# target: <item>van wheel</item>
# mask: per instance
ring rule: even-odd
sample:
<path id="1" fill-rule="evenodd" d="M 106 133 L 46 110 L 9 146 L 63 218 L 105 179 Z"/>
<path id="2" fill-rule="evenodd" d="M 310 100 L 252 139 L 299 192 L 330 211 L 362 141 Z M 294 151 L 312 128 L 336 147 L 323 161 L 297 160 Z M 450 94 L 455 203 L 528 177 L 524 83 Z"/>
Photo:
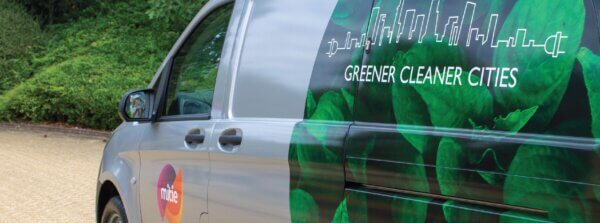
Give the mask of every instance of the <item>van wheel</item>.
<path id="1" fill-rule="evenodd" d="M 124 207 L 122 202 L 120 198 L 116 196 L 110 199 L 106 205 L 103 212 L 101 220 L 102 223 L 127 223 L 127 219 Z"/>

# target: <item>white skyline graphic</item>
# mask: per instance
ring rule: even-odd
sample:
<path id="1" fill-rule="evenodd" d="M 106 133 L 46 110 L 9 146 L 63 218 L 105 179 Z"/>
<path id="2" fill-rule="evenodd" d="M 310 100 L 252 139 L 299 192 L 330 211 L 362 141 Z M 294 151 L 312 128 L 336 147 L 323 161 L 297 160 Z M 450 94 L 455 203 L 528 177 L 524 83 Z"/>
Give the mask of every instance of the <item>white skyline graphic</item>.
<path id="1" fill-rule="evenodd" d="M 468 47 L 476 45 L 487 46 L 494 48 L 530 48 L 541 50 L 555 59 L 566 52 L 562 49 L 563 40 L 569 38 L 560 31 L 549 34 L 542 40 L 528 37 L 528 28 L 518 28 L 507 37 L 497 38 L 498 28 L 498 22 L 500 15 L 496 13 L 489 15 L 487 28 L 479 28 L 474 25 L 474 19 L 477 8 L 477 3 L 470 1 L 466 2 L 462 15 L 449 16 L 445 21 L 440 16 L 440 0 L 432 0 L 428 12 L 419 12 L 415 9 L 410 8 L 404 9 L 406 0 L 400 0 L 390 25 L 388 21 L 388 14 L 380 12 L 380 7 L 374 7 L 371 14 L 369 25 L 372 34 L 362 33 L 355 37 L 351 31 L 347 33 L 342 45 L 335 37 L 328 42 L 330 47 L 326 54 L 331 58 L 340 51 L 352 50 L 366 46 L 368 36 L 370 37 L 372 46 L 382 46 L 383 42 L 391 43 L 398 43 L 402 40 L 416 40 L 420 45 L 426 37 L 431 36 L 438 43 L 447 41 L 449 46 L 463 46 Z"/>

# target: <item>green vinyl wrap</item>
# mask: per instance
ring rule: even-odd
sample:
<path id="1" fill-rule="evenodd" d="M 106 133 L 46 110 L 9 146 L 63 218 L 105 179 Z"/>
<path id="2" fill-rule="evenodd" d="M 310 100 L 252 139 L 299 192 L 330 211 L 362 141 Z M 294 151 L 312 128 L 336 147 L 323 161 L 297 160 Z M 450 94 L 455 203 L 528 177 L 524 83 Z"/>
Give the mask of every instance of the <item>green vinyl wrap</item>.
<path id="1" fill-rule="evenodd" d="M 361 1 L 339 0 L 324 35 L 315 63 L 307 95 L 304 120 L 296 125 L 291 142 L 289 155 L 290 175 L 290 210 L 293 222 L 600 222 L 600 59 L 597 16 L 591 0 L 385 0 Z M 462 74 L 454 73 L 453 84 L 439 80 L 427 83 L 401 82 L 409 75 L 401 76 L 402 67 L 461 67 Z M 348 66 L 395 66 L 394 82 L 348 80 Z M 472 23 L 488 38 L 470 36 L 466 25 L 454 35 L 441 35 L 444 26 L 451 16 L 458 15 L 457 24 L 464 18 L 469 5 L 473 8 Z M 514 79 L 507 79 L 513 86 L 498 85 L 499 72 L 486 77 L 483 73 L 469 73 L 474 67 L 517 68 Z M 398 29 L 398 21 L 424 28 L 411 31 L 408 27 L 402 35 L 384 35 L 384 25 Z M 407 14 L 397 14 L 409 9 L 427 16 L 411 21 Z M 366 54 L 361 32 L 376 42 Z M 497 206 L 460 202 L 451 198 L 488 202 Z M 400 191 L 412 191 L 433 196 L 409 195 Z M 521 211 L 517 208 L 535 209 L 536 213 Z M 367 186 L 391 189 L 382 192 Z M 512 43 L 497 43 L 512 37 Z M 358 41 L 345 45 L 354 36 Z M 387 14 L 387 20 L 378 19 L 383 14 Z M 469 86 L 470 82 L 487 84 Z"/>

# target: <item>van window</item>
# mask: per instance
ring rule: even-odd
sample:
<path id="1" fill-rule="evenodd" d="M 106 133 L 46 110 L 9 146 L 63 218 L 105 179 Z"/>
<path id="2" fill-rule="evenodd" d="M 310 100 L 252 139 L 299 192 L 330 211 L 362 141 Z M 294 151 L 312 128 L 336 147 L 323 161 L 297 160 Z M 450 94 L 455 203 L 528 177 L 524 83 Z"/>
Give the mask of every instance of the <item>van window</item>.
<path id="1" fill-rule="evenodd" d="M 233 8 L 233 4 L 229 4 L 216 10 L 206 17 L 196 28 L 173 58 L 173 65 L 169 79 L 167 89 L 166 105 L 164 108 L 163 115 L 168 116 L 210 114 L 218 67 L 229 21 Z"/>

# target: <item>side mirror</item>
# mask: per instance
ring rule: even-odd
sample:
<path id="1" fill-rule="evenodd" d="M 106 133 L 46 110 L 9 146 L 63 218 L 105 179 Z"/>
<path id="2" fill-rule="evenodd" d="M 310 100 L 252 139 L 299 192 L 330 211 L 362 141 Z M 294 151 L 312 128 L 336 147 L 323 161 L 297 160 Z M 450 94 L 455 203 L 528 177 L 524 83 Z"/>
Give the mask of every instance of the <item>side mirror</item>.
<path id="1" fill-rule="evenodd" d="M 119 108 L 119 114 L 121 118 L 126 122 L 137 121 L 142 122 L 147 121 L 151 121 L 154 115 L 152 111 L 154 99 L 154 90 L 151 89 L 132 91 L 125 94 L 120 103 Z"/>

